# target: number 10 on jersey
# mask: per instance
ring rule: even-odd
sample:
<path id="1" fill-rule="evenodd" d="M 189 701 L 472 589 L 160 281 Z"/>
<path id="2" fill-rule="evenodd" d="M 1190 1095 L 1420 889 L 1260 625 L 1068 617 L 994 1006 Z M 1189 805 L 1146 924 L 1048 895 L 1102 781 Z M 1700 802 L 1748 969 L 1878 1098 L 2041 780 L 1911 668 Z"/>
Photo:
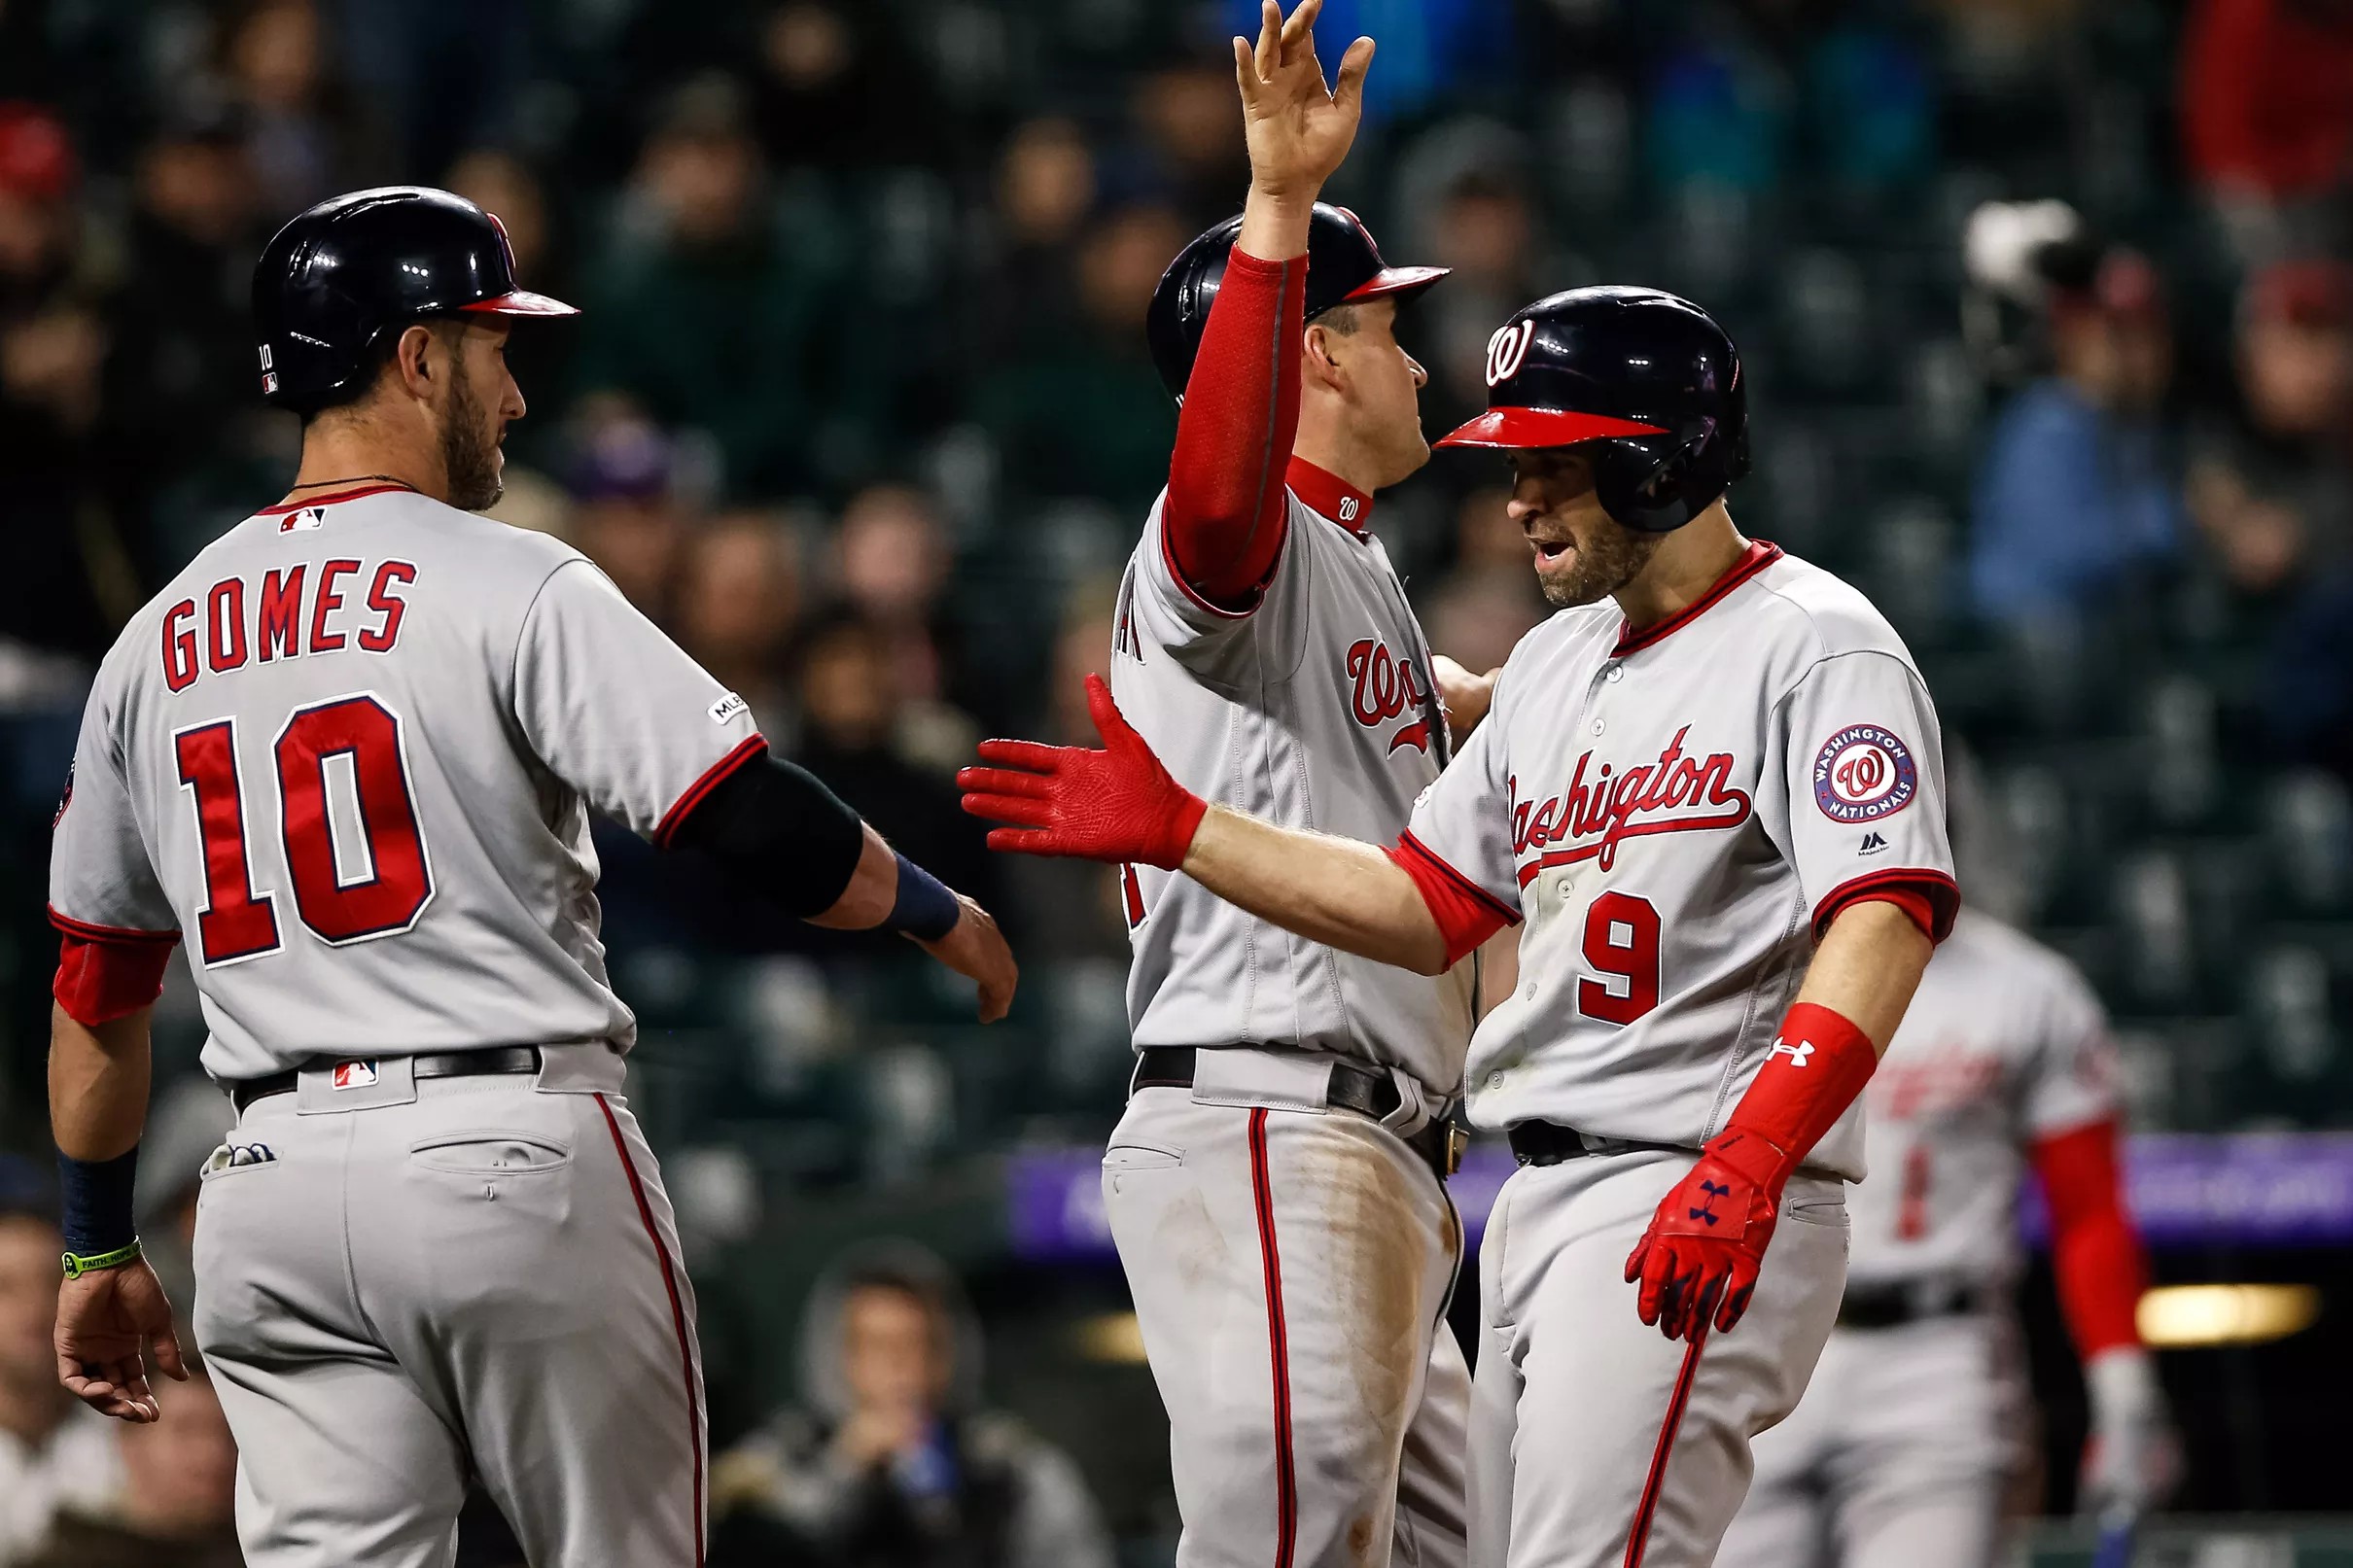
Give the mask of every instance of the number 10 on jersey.
<path id="1" fill-rule="evenodd" d="M 316 937 L 334 946 L 410 929 L 433 894 L 431 867 L 408 778 L 399 716 L 370 693 L 307 705 L 291 714 L 272 746 L 279 838 L 297 915 Z M 179 780 L 193 804 L 202 849 L 206 899 L 198 920 L 198 958 L 208 968 L 267 955 L 283 946 L 276 891 L 256 889 L 249 842 L 249 806 L 242 789 L 235 720 L 222 719 L 180 731 L 173 737 Z M 343 776 L 357 826 L 338 843 L 335 775 Z"/>

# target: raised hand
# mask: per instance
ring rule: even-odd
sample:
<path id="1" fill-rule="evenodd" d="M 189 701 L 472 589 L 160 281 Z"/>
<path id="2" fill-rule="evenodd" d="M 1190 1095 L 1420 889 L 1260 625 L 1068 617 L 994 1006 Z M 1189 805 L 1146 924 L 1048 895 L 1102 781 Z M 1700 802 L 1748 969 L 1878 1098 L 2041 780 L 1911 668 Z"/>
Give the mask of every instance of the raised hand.
<path id="1" fill-rule="evenodd" d="M 1285 21 L 1277 0 L 1262 0 L 1262 27 L 1254 47 L 1240 35 L 1232 40 L 1254 189 L 1277 198 L 1310 201 L 1349 152 L 1360 121 L 1364 79 L 1375 50 L 1372 39 L 1358 37 L 1342 56 L 1336 87 L 1327 89 L 1311 32 L 1323 0 L 1301 0 Z"/>
<path id="2" fill-rule="evenodd" d="M 1207 810 L 1206 803 L 1180 785 L 1120 714 L 1103 678 L 1092 674 L 1086 679 L 1090 714 L 1106 748 L 1100 750 L 1011 740 L 985 740 L 977 749 L 982 762 L 996 765 L 962 769 L 958 776 L 965 810 L 975 816 L 1015 826 L 994 828 L 987 837 L 992 849 L 1178 869 Z"/>

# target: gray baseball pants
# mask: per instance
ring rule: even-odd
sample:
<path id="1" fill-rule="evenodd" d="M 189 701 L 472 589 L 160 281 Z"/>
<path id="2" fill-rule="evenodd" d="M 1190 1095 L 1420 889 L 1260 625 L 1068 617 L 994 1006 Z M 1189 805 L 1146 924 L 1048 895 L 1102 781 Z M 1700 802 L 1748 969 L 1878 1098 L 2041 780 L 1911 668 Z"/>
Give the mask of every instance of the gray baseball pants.
<path id="1" fill-rule="evenodd" d="M 1176 1568 L 1461 1568 L 1465 1547 L 1464 1419 L 1469 1397 L 1469 1370 L 1443 1315 L 1462 1251 L 1459 1224 L 1441 1182 L 1394 1132 L 1343 1109 L 1200 1101 L 1182 1088 L 1146 1088 L 1134 1096 L 1104 1158 L 1104 1197 L 1153 1374 L 1170 1419 L 1172 1470 L 1182 1525 Z M 1217 1052 L 1220 1068 L 1236 1066 L 1245 1053 Z"/>
<path id="2" fill-rule="evenodd" d="M 507 1516 L 534 1568 L 693 1568 L 703 1557 L 706 1430 L 691 1292 L 654 1161 L 621 1095 L 621 1058 L 593 1043 L 544 1048 L 539 1074 L 413 1080 L 404 1060 L 381 1059 L 337 1091 L 332 1067 L 303 1071 L 299 1090 L 253 1101 L 229 1137 L 268 1156 L 208 1166 L 198 1201 L 194 1326 L 239 1448 L 237 1530 L 252 1568 L 445 1568 L 455 1557 L 457 1514 L 475 1476 Z"/>
<path id="3" fill-rule="evenodd" d="M 1635 1287 L 1623 1281 L 1624 1265 L 1666 1194 L 1692 1168 L 1694 1154 L 1636 1150 L 1518 1169 L 1499 1192 L 1481 1245 L 1484 1328 L 1471 1413 L 1471 1564 L 1487 1568 L 1707 1568 L 1750 1482 L 1750 1441 L 1796 1408 L 1830 1332 L 1844 1283 L 1848 1233 L 1843 1182 L 1803 1170 L 1790 1181 L 1749 1310 L 1731 1333 L 1710 1335 L 1698 1351 L 1638 1321 Z M 1727 1568 L 1752 1568 L 1748 1558 L 1726 1553 Z"/>
<path id="4" fill-rule="evenodd" d="M 1753 1568 L 1988 1568 L 2001 1551 L 2004 1505 L 2023 1455 L 2017 1436 L 2025 1400 L 2008 1324 L 1989 1313 L 1942 1316 L 1897 1327 L 1840 1330 L 1833 1335 L 1806 1397 L 1793 1415 L 1755 1444 L 1756 1475 L 1746 1503 L 1725 1538 L 1724 1561 Z"/>

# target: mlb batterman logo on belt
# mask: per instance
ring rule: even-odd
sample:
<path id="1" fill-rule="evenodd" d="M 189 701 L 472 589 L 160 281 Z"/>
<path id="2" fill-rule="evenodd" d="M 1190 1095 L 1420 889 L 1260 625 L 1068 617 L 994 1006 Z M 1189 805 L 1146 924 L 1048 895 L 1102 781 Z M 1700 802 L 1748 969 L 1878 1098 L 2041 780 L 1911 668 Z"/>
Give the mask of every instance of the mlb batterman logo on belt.
<path id="1" fill-rule="evenodd" d="M 1911 749 L 1896 736 L 1878 725 L 1860 724 L 1846 727 L 1833 734 L 1818 753 L 1812 768 L 1813 794 L 1820 811 L 1832 819 L 1849 824 L 1879 820 L 1904 809 L 1917 794 L 1917 769 Z"/>

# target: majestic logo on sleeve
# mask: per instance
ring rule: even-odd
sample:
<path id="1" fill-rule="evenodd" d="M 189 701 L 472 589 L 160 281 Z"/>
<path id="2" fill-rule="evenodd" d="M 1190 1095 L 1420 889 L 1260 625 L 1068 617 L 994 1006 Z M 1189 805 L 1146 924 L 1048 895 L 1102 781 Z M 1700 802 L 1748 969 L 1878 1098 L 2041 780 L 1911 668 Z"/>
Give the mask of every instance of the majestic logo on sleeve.
<path id="1" fill-rule="evenodd" d="M 1690 725 L 1679 729 L 1655 760 L 1613 774 L 1613 764 L 1604 761 L 1589 784 L 1592 751 L 1579 754 L 1566 791 L 1538 803 L 1520 798 L 1518 778 L 1511 780 L 1514 853 L 1521 860 L 1517 881 L 1525 888 L 1544 869 L 1594 860 L 1604 873 L 1613 868 L 1620 844 L 1629 839 L 1663 833 L 1730 829 L 1743 824 L 1752 817 L 1751 795 L 1732 783 L 1737 759 L 1727 751 L 1696 756 L 1682 749 Z M 1565 850 L 1545 848 L 1573 840 Z"/>
<path id="2" fill-rule="evenodd" d="M 1861 724 L 1844 727 L 1831 736 L 1817 754 L 1812 769 L 1813 795 L 1820 811 L 1835 821 L 1851 824 L 1877 821 L 1903 810 L 1917 794 L 1917 771 L 1913 753 L 1903 741 L 1878 725 Z"/>
<path id="3" fill-rule="evenodd" d="M 1407 747 L 1429 751 L 1432 707 L 1411 660 L 1395 657 L 1382 641 L 1367 638 L 1352 643 L 1346 655 L 1346 670 L 1353 684 L 1352 711 L 1358 724 L 1375 729 L 1410 712 L 1416 716 L 1391 734 L 1387 749 L 1389 754 Z"/>

